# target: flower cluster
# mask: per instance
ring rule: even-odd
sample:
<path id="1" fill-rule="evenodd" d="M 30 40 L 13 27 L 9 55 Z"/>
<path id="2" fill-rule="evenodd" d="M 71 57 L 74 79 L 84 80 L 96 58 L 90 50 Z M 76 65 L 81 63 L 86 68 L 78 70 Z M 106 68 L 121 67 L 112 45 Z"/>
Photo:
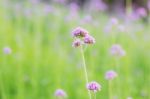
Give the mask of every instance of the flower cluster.
<path id="1" fill-rule="evenodd" d="M 83 44 L 94 44 L 95 43 L 95 39 L 90 35 L 89 35 L 88 31 L 80 27 L 78 27 L 72 31 L 72 35 L 75 39 L 72 45 L 74 47 L 78 47 L 82 45 Z"/>
<path id="2" fill-rule="evenodd" d="M 101 90 L 101 85 L 98 83 L 94 81 L 91 82 L 87 84 L 87 89 L 94 92 L 95 94 L 96 92 Z"/>
<path id="3" fill-rule="evenodd" d="M 118 19 L 116 18 L 111 18 L 110 23 L 113 25 L 118 25 L 119 23 Z"/>
<path id="4" fill-rule="evenodd" d="M 125 50 L 118 44 L 116 44 L 112 45 L 112 47 L 110 49 L 110 51 L 111 55 L 116 56 L 121 56 L 119 57 L 123 56 L 127 55 L 126 54 Z"/>
<path id="5" fill-rule="evenodd" d="M 55 92 L 55 96 L 58 97 L 63 97 L 63 98 L 67 97 L 67 95 L 65 91 L 61 89 L 57 89 Z"/>
<path id="6" fill-rule="evenodd" d="M 9 47 L 4 47 L 3 50 L 4 54 L 11 54 L 12 52 L 11 48 Z"/>
<path id="7" fill-rule="evenodd" d="M 105 75 L 105 79 L 110 80 L 115 79 L 113 78 L 117 77 L 117 73 L 115 71 L 111 70 L 110 70 L 108 71 L 107 71 Z"/>
<path id="8" fill-rule="evenodd" d="M 111 31 L 117 31 L 115 30 L 119 31 L 118 30 L 122 32 L 126 31 L 124 29 L 126 28 L 124 26 L 120 24 L 119 20 L 116 18 L 114 17 L 110 19 L 108 23 L 104 29 L 104 32 L 109 33 L 114 33 Z"/>
<path id="9" fill-rule="evenodd" d="M 143 18 L 147 16 L 147 14 L 146 9 L 141 7 L 142 8 L 138 8 L 136 11 L 137 16 L 141 18 Z"/>

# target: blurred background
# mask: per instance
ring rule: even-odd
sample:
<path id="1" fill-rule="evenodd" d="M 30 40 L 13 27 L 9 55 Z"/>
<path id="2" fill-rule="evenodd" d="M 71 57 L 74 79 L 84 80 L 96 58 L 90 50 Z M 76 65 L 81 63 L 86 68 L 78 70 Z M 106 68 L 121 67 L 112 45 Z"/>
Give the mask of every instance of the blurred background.
<path id="1" fill-rule="evenodd" d="M 60 99 L 54 95 L 57 89 L 63 89 L 67 95 L 66 99 L 88 99 L 88 97 L 83 70 L 80 49 L 72 47 L 72 43 L 74 40 L 71 33 L 77 27 L 82 27 L 85 29 L 95 38 L 96 42 L 94 45 L 86 46 L 85 55 L 85 59 L 87 66 L 89 81 L 96 81 L 100 83 L 102 87 L 100 92 L 97 92 L 97 99 L 110 99 L 109 96 L 110 95 L 108 82 L 105 78 L 105 73 L 109 70 L 113 70 L 117 72 L 118 76 L 112 81 L 111 92 L 112 99 L 150 99 L 150 47 L 150 26 L 149 22 L 150 0 L 0 0 L 0 99 Z M 110 49 L 114 44 L 119 44 L 124 50 L 127 55 L 117 58 L 110 54 Z"/>

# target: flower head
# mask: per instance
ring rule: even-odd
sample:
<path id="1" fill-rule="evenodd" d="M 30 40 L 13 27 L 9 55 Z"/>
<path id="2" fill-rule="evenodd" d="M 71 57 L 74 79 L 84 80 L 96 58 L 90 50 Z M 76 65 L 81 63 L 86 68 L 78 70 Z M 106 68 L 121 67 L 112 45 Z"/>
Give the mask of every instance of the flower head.
<path id="1" fill-rule="evenodd" d="M 74 47 L 78 47 L 82 45 L 80 44 L 83 44 L 81 40 L 80 39 L 76 39 L 76 41 L 75 39 L 72 45 Z"/>
<path id="2" fill-rule="evenodd" d="M 118 25 L 118 23 L 119 23 L 117 18 L 111 18 L 111 24 L 114 25 Z"/>
<path id="3" fill-rule="evenodd" d="M 107 80 L 111 80 L 115 78 L 116 76 L 117 78 L 117 73 L 115 71 L 111 70 L 110 70 L 106 72 L 105 77 Z"/>
<path id="4" fill-rule="evenodd" d="M 96 92 L 101 90 L 101 85 L 98 83 L 94 81 L 91 82 L 87 84 L 87 89 L 92 91 L 95 92 Z"/>
<path id="5" fill-rule="evenodd" d="M 74 47 L 78 47 L 82 45 L 83 44 L 94 44 L 95 43 L 95 39 L 91 36 L 89 35 L 88 31 L 85 30 L 85 29 L 78 27 L 75 29 L 74 29 L 72 33 L 73 37 L 75 37 L 75 39 L 72 45 Z"/>
<path id="6" fill-rule="evenodd" d="M 49 5 L 45 5 L 44 8 L 44 12 L 47 14 L 53 12 L 53 8 Z"/>
<path id="7" fill-rule="evenodd" d="M 55 2 L 61 4 L 65 4 L 66 0 L 54 0 Z"/>
<path id="8" fill-rule="evenodd" d="M 70 2 L 69 8 L 71 12 L 76 13 L 78 12 L 79 8 L 78 4 L 74 2 L 72 2 L 71 4 Z"/>
<path id="9" fill-rule="evenodd" d="M 84 42 L 86 44 L 94 44 L 95 42 L 95 40 L 92 36 L 88 35 L 86 37 L 85 35 Z"/>
<path id="10" fill-rule="evenodd" d="M 92 0 L 90 4 L 92 5 L 90 5 L 92 10 L 97 11 L 104 11 L 108 8 L 106 4 L 101 0 Z"/>
<path id="11" fill-rule="evenodd" d="M 65 91 L 61 89 L 57 89 L 55 92 L 55 96 L 58 97 L 67 97 L 67 95 Z"/>
<path id="12" fill-rule="evenodd" d="M 92 23 L 92 19 L 93 21 L 92 16 L 88 15 L 87 15 L 81 20 L 82 25 L 83 24 Z"/>
<path id="13" fill-rule="evenodd" d="M 136 11 L 138 16 L 141 17 L 146 17 L 147 16 L 147 12 L 146 12 L 145 8 L 141 7 L 142 8 L 138 8 L 137 11 Z"/>
<path id="14" fill-rule="evenodd" d="M 112 45 L 112 46 L 110 50 L 111 55 L 118 56 L 125 56 L 126 53 L 123 49 L 119 44 L 116 44 Z"/>
<path id="15" fill-rule="evenodd" d="M 3 50 L 4 53 L 7 54 L 11 54 L 12 52 L 11 48 L 9 47 L 4 47 Z"/>
<path id="16" fill-rule="evenodd" d="M 88 35 L 88 31 L 80 27 L 76 27 L 78 28 L 74 29 L 72 33 L 73 37 L 86 37 L 84 36 Z"/>
<path id="17" fill-rule="evenodd" d="M 150 11 L 150 0 L 148 0 L 147 6 Z"/>

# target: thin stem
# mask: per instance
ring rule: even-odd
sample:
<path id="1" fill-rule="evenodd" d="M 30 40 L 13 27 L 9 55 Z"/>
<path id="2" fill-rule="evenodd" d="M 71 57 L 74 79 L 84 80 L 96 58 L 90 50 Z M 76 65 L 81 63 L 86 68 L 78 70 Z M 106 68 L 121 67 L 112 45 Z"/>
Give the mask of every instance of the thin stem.
<path id="1" fill-rule="evenodd" d="M 96 99 L 96 93 L 94 93 L 94 99 Z"/>
<path id="2" fill-rule="evenodd" d="M 121 86 L 120 87 L 121 82 L 120 84 L 120 78 L 118 76 L 116 80 L 118 81 L 116 82 L 117 84 L 118 97 L 122 96 L 121 95 L 120 91 L 121 92 L 120 90 Z M 118 73 L 119 75 L 120 73 L 119 60 L 119 58 L 116 58 L 115 60 L 116 70 Z"/>
<path id="3" fill-rule="evenodd" d="M 5 75 L 3 71 L 5 71 L 6 59 L 5 58 L 7 57 L 3 56 L 3 64 L 1 65 L 0 76 L 0 91 L 2 92 L 0 92 L 2 99 L 7 99 L 6 90 L 5 83 L 6 79 L 3 79 Z"/>
<path id="4" fill-rule="evenodd" d="M 109 99 L 112 99 L 112 88 L 111 81 L 108 81 L 108 85 L 109 89 L 108 87 L 109 91 Z"/>
<path id="5" fill-rule="evenodd" d="M 129 15 L 132 11 L 132 0 L 126 0 L 126 14 Z"/>
<path id="6" fill-rule="evenodd" d="M 0 88 L 1 92 L 1 94 L 0 92 L 2 99 L 6 99 L 6 97 L 4 87 L 2 76 L 2 74 L 0 74 L 1 79 L 0 80 L 0 84 L 1 90 Z M 1 72 L 2 72 L 2 71 L 1 70 Z"/>
<path id="7" fill-rule="evenodd" d="M 83 47 L 81 45 L 81 52 L 83 64 L 84 74 L 85 74 L 86 84 L 88 84 L 88 76 L 86 66 L 84 54 Z M 91 97 L 91 94 L 89 90 L 88 89 L 89 99 L 93 99 Z"/>
<path id="8" fill-rule="evenodd" d="M 62 97 L 58 97 L 58 99 L 64 99 Z"/>

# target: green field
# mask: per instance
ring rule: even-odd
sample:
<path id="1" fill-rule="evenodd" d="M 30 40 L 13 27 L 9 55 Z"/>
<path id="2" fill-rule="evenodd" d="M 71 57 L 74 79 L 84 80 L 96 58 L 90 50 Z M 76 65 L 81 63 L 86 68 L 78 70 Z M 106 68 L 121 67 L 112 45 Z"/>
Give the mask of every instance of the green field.
<path id="1" fill-rule="evenodd" d="M 114 25 L 110 32 L 106 33 L 105 29 L 109 22 L 111 17 L 109 17 L 104 13 L 92 13 L 92 14 L 85 11 L 80 11 L 77 17 L 70 15 L 69 8 L 65 8 L 59 5 L 53 5 L 52 11 L 48 13 L 44 11 L 45 4 L 32 5 L 26 2 L 16 3 L 6 3 L 5 0 L 1 0 L 0 3 L 0 73 L 0 99 L 56 99 L 54 95 L 55 90 L 59 88 L 63 89 L 67 94 L 69 99 L 88 99 L 88 95 L 85 83 L 86 83 L 82 66 L 82 59 L 80 49 L 72 47 L 73 38 L 71 34 L 73 29 L 79 26 L 84 28 L 89 31 L 92 36 L 95 37 L 96 43 L 87 47 L 85 51 L 85 59 L 87 66 L 88 75 L 89 81 L 96 81 L 100 83 L 102 87 L 101 91 L 97 92 L 97 99 L 109 99 L 110 92 L 109 91 L 108 82 L 105 78 L 105 73 L 109 70 L 114 70 L 118 73 L 118 77 L 113 80 L 112 81 L 111 93 L 113 98 L 111 99 L 129 99 L 126 97 L 131 97 L 134 99 L 150 99 L 150 24 L 144 24 L 142 20 L 132 21 L 127 22 L 120 18 L 118 23 L 124 25 L 125 29 L 124 31 L 121 31 Z M 120 58 L 116 58 L 110 55 L 109 50 L 113 44 L 117 44 L 116 43 L 121 45 L 126 52 L 126 56 Z M 12 49 L 12 53 L 8 55 L 3 52 L 3 47 L 9 47 Z M 86 16 L 91 14 L 92 18 L 92 21 L 83 21 Z"/>

